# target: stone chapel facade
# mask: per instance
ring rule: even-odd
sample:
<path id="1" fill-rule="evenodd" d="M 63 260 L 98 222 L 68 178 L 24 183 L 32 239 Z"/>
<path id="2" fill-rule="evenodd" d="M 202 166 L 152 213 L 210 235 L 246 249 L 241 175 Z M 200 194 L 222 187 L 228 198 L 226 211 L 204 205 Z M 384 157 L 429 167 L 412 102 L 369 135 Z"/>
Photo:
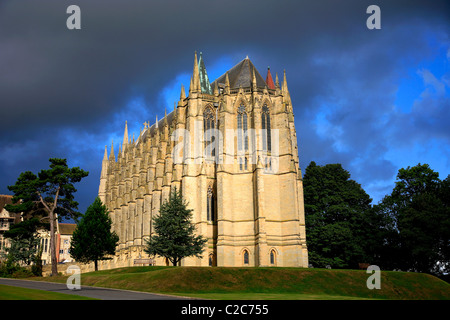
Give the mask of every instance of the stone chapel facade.
<path id="1" fill-rule="evenodd" d="M 182 260 L 182 266 L 275 266 L 308 267 L 305 227 L 302 176 L 300 169 L 292 103 L 286 81 L 286 73 L 280 87 L 277 74 L 275 84 L 269 69 L 265 81 L 261 76 L 248 57 L 210 84 L 202 56 L 195 54 L 193 71 L 188 96 L 182 85 L 180 98 L 174 110 L 152 125 L 146 122 L 138 138 L 130 140 L 126 123 L 123 142 L 116 158 L 113 145 L 108 159 L 106 147 L 100 179 L 99 196 L 108 209 L 113 222 L 112 229 L 120 236 L 115 256 L 99 265 L 103 269 L 133 265 L 135 259 L 148 258 L 144 251 L 145 241 L 153 234 L 152 217 L 159 214 L 159 208 L 174 188 L 180 190 L 192 211 L 192 221 L 198 233 L 209 239 L 201 258 L 189 257 Z M 155 257 L 156 265 L 166 265 L 162 257 Z"/>

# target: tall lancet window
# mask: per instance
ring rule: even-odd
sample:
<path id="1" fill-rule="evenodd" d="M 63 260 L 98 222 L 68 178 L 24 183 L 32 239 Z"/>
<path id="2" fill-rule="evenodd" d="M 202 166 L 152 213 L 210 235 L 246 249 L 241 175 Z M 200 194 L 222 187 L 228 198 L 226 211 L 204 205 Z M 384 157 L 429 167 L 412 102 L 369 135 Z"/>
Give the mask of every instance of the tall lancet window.
<path id="1" fill-rule="evenodd" d="M 211 221 L 211 222 L 215 221 L 215 212 L 214 208 L 215 206 L 214 201 L 214 197 L 213 190 L 211 186 L 208 187 L 207 196 L 207 221 Z"/>
<path id="2" fill-rule="evenodd" d="M 261 116 L 262 122 L 262 137 L 263 151 L 270 152 L 271 150 L 271 134 L 270 117 L 269 108 L 265 104 L 262 109 L 262 118 Z"/>
<path id="3" fill-rule="evenodd" d="M 215 123 L 214 113 L 212 109 L 209 107 L 207 107 L 204 112 L 203 116 L 204 120 L 204 133 L 205 149 L 205 153 L 206 159 L 210 159 L 214 157 L 215 155 L 214 141 L 215 141 L 214 133 Z"/>
<path id="4" fill-rule="evenodd" d="M 245 106 L 244 105 L 240 105 L 238 109 L 237 119 L 238 137 L 238 151 L 247 151 L 248 149 L 247 119 L 247 114 L 245 110 Z"/>

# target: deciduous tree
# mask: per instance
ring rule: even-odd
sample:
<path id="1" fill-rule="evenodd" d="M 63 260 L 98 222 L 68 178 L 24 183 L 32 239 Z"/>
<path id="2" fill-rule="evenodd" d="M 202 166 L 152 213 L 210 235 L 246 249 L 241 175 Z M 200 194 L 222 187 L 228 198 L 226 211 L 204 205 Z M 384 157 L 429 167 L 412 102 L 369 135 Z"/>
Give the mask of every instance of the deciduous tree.
<path id="1" fill-rule="evenodd" d="M 372 230 L 377 222 L 371 210 L 371 199 L 358 183 L 350 178 L 350 173 L 339 164 L 329 164 L 319 167 L 315 162 L 311 162 L 306 169 L 303 181 L 304 189 L 305 216 L 307 240 L 309 255 L 309 260 L 315 267 L 324 267 L 328 265 L 336 268 L 357 267 L 358 262 L 366 262 L 370 257 L 367 249 L 370 243 L 374 242 Z"/>

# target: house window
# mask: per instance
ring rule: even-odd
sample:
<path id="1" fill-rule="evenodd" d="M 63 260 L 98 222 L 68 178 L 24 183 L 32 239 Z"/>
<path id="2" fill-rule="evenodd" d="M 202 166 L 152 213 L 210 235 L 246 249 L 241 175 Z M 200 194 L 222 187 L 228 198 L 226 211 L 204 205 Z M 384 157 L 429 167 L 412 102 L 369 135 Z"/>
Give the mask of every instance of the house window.
<path id="1" fill-rule="evenodd" d="M 270 152 L 271 150 L 271 135 L 270 118 L 270 114 L 267 105 L 264 105 L 262 109 L 262 118 L 261 116 L 262 122 L 262 137 L 263 151 Z"/>

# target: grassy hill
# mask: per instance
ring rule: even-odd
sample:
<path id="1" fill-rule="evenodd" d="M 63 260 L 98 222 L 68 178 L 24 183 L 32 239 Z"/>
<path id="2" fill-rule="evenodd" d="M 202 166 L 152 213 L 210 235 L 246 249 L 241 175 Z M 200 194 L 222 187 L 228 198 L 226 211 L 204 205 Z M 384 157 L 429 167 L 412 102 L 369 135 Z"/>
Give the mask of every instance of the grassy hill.
<path id="1" fill-rule="evenodd" d="M 342 270 L 287 268 L 267 268 L 179 267 L 132 267 L 85 273 L 81 274 L 81 284 L 86 285 L 162 293 L 195 296 L 204 298 L 231 299 L 352 299 L 450 299 L 450 284 L 428 274 L 385 271 L 381 271 L 381 289 L 369 290 L 366 285 L 367 278 L 371 275 L 362 270 Z M 67 277 L 60 276 L 55 278 L 44 278 L 48 281 L 66 282 Z"/>

